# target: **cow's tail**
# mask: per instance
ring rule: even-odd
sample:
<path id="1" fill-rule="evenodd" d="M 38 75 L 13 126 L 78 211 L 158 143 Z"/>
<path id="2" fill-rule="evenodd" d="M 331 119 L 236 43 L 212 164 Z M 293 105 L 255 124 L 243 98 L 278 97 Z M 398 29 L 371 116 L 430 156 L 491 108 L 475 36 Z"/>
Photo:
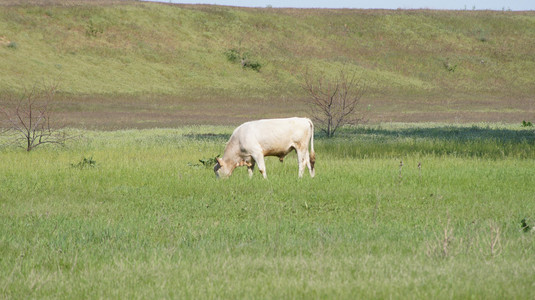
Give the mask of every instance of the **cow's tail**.
<path id="1" fill-rule="evenodd" d="M 310 144 L 310 158 L 309 156 L 310 164 L 310 168 L 311 166 L 310 172 L 312 177 L 314 177 L 315 173 L 315 166 L 314 168 L 316 157 L 315 159 L 314 142 L 314 126 L 312 121 L 310 119 L 309 122 L 311 131 Z"/>

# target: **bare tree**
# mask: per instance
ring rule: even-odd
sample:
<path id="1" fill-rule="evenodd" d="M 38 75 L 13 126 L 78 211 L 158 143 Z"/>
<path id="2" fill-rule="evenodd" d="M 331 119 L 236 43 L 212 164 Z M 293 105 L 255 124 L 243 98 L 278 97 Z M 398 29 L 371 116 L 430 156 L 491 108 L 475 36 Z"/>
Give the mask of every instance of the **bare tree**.
<path id="1" fill-rule="evenodd" d="M 365 87 L 355 73 L 348 74 L 343 68 L 333 79 L 327 79 L 323 76 L 313 76 L 306 72 L 304 76 L 304 83 L 301 85 L 309 97 L 305 101 L 309 106 L 311 110 L 312 118 L 319 124 L 322 131 L 326 133 L 328 137 L 332 137 L 340 126 L 351 124 L 356 125 L 364 120 L 358 109 L 362 95 L 365 93 Z"/>
<path id="2" fill-rule="evenodd" d="M 53 100 L 57 89 L 57 83 L 40 90 L 35 84 L 29 91 L 18 97 L 13 95 L 3 96 L 2 102 L 7 105 L 0 105 L 0 114 L 2 122 L 0 132 L 14 136 L 14 142 L 23 144 L 26 151 L 30 151 L 38 146 L 45 144 L 57 144 L 64 145 L 65 141 L 69 138 L 65 133 L 57 128 L 53 128 L 51 124 L 51 119 L 50 104 Z M 11 104 L 11 108 L 8 108 L 9 104 Z"/>

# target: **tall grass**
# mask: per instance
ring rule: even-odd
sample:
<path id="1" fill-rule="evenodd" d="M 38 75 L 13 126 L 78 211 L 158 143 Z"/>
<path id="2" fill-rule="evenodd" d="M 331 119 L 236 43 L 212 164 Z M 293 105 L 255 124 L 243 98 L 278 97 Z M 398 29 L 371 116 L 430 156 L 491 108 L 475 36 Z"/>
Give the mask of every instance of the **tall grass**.
<path id="1" fill-rule="evenodd" d="M 399 124 L 346 129 L 334 140 L 316 136 L 317 177 L 298 179 L 296 157 L 292 153 L 282 165 L 277 159 L 267 159 L 268 181 L 257 174 L 250 180 L 245 169 L 238 169 L 229 180 L 216 180 L 212 170 L 203 166 L 198 160 L 220 154 L 233 128 L 204 126 L 171 129 L 100 132 L 83 131 L 83 137 L 64 148 L 49 147 L 26 153 L 10 146 L 1 148 L 0 187 L 0 290 L 4 298 L 76 298 L 80 297 L 159 298 L 470 298 L 492 299 L 533 297 L 535 234 L 521 230 L 521 219 L 533 225 L 535 183 L 532 176 L 535 154 L 532 130 L 500 125 L 455 127 L 430 124 L 420 126 Z M 94 167 L 79 168 L 71 166 L 90 157 L 97 163 Z M 507 147 L 503 153 L 495 150 Z"/>

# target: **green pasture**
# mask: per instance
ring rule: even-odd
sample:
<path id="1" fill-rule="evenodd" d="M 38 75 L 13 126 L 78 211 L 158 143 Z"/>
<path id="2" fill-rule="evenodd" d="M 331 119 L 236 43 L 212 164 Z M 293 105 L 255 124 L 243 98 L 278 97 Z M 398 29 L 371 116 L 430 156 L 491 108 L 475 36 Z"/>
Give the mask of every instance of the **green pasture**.
<path id="1" fill-rule="evenodd" d="M 212 169 L 199 162 L 221 154 L 233 127 L 202 126 L 167 129 L 108 131 L 71 130 L 76 137 L 64 147 L 44 146 L 28 153 L 2 140 L 0 153 L 0 299 L 91 298 L 269 299 L 292 298 L 368 299 L 372 298 L 463 299 L 530 299 L 535 297 L 535 232 L 521 227 L 522 219 L 531 227 L 535 226 L 535 131 L 515 125 L 477 124 L 464 126 L 436 124 L 389 124 L 342 129 L 336 138 L 328 139 L 317 133 L 315 143 L 317 158 L 316 177 L 298 179 L 295 153 L 288 156 L 282 164 L 275 158 L 267 158 L 268 180 L 263 180 L 258 172 L 250 180 L 245 168 L 238 169 L 229 180 L 216 180 Z"/>

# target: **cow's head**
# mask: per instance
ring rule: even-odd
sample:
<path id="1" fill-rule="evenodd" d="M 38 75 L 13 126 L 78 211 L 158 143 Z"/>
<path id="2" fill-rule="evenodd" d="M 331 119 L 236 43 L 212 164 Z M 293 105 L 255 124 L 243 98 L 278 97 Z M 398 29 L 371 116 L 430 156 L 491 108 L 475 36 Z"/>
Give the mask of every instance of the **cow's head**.
<path id="1" fill-rule="evenodd" d="M 235 167 L 234 165 L 226 163 L 221 158 L 217 158 L 217 162 L 215 166 L 214 167 L 214 171 L 217 178 L 225 178 L 229 177 L 232 173 L 232 172 Z"/>

